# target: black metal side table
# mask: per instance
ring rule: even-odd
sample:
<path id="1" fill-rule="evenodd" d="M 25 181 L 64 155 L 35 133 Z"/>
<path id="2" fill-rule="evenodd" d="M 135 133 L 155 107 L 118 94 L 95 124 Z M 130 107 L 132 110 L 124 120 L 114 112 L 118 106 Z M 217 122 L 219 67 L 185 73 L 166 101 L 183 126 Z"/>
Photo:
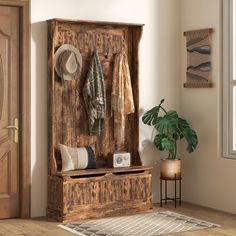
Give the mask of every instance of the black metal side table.
<path id="1" fill-rule="evenodd" d="M 164 201 L 166 206 L 168 200 L 174 201 L 175 203 L 175 209 L 177 205 L 177 200 L 179 200 L 179 204 L 181 207 L 181 185 L 182 177 L 178 177 L 177 178 L 175 174 L 175 178 L 173 178 L 171 179 L 160 176 L 160 207 L 162 207 L 162 204 Z M 168 181 L 174 181 L 175 191 L 175 196 L 173 198 L 169 197 L 168 196 L 167 189 L 167 185 Z M 162 186 L 162 181 L 164 181 L 164 197 L 163 199 Z M 179 186 L 178 193 L 179 193 L 177 197 L 177 181 L 178 183 L 178 188 Z"/>

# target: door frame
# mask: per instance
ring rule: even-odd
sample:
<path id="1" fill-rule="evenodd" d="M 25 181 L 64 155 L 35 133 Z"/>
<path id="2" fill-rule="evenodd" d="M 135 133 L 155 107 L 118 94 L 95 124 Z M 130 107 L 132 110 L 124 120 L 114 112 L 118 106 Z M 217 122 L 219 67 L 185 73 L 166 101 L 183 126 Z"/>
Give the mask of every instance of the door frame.
<path id="1" fill-rule="evenodd" d="M 20 218 L 30 218 L 30 190 L 31 186 L 30 169 L 30 129 L 31 131 L 30 122 L 31 124 L 30 115 L 30 55 L 30 0 L 0 0 L 0 6 L 4 6 L 19 7 L 20 11 L 20 50 L 20 65 L 19 98 L 20 113 L 19 114 L 20 127 L 21 133 L 20 132 L 19 155 L 19 200 Z"/>

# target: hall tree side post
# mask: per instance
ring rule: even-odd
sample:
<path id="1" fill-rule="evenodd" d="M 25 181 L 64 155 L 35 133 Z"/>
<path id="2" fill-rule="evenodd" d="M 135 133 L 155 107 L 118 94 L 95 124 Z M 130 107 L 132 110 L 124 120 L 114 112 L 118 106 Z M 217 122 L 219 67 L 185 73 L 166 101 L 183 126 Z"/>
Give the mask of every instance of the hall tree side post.
<path id="1" fill-rule="evenodd" d="M 77 219 L 82 219 L 147 212 L 152 210 L 152 202 L 151 167 L 142 166 L 138 152 L 139 138 L 139 85 L 138 80 L 139 74 L 138 70 L 139 64 L 138 53 L 139 42 L 141 37 L 143 25 L 138 24 L 103 22 L 57 19 L 48 20 L 48 120 L 48 138 L 49 142 L 48 153 L 48 198 L 47 215 L 60 221 L 64 222 Z M 130 70 L 135 109 L 135 113 L 131 114 L 126 118 L 125 139 L 126 151 L 131 152 L 132 166 L 127 168 L 108 168 L 107 164 L 109 159 L 116 150 L 113 132 L 113 119 L 110 108 L 111 97 L 112 75 L 115 55 L 122 51 L 127 54 Z M 104 127 L 101 136 L 90 136 L 88 130 L 87 115 L 83 98 L 82 91 L 85 79 L 89 66 L 92 53 L 95 47 L 99 55 L 105 79 L 107 103 L 107 109 Z M 77 80 L 62 82 L 53 68 L 54 53 L 62 44 L 70 44 L 79 49 L 83 59 L 83 64 L 81 74 Z M 61 172 L 61 158 L 58 143 L 74 147 L 95 144 L 96 149 L 97 169 L 78 170 Z"/>

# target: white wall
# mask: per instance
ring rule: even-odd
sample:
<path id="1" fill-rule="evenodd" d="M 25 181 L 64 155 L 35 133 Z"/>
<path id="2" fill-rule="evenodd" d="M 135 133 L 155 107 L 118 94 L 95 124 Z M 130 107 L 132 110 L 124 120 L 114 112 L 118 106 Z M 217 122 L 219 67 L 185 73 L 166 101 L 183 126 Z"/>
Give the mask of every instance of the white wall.
<path id="1" fill-rule="evenodd" d="M 58 0 L 42 1 L 31 0 L 32 44 L 31 58 L 32 100 L 32 179 L 31 208 L 32 216 L 45 215 L 46 203 L 47 161 L 47 37 L 47 26 L 45 20 L 56 17 L 66 18 L 144 23 L 144 30 L 141 42 L 140 65 L 140 114 L 158 103 L 161 98 L 165 98 L 167 107 L 177 109 L 195 128 L 199 137 L 199 145 L 197 149 L 190 157 L 185 151 L 185 143 L 181 144 L 181 155 L 183 162 L 183 194 L 184 200 L 198 204 L 230 212 L 236 213 L 236 207 L 235 203 L 236 195 L 235 181 L 236 177 L 236 161 L 221 158 L 221 79 L 221 56 L 220 52 L 221 40 L 221 0 L 112 0 L 85 0 Z M 199 29 L 208 27 L 214 28 L 213 38 L 212 71 L 214 87 L 207 89 L 187 89 L 182 86 L 185 80 L 186 59 L 185 38 L 182 33 L 187 30 Z M 158 202 L 159 184 L 159 161 L 164 155 L 156 150 L 150 141 L 152 137 L 152 129 L 140 123 L 140 152 L 143 163 L 154 166 L 153 185 L 154 202 Z"/>
<path id="2" fill-rule="evenodd" d="M 181 73 L 181 92 L 180 101 L 181 115 L 185 117 L 191 123 L 198 133 L 199 139 L 199 145 L 197 149 L 189 158 L 185 151 L 185 146 L 181 144 L 181 155 L 183 162 L 183 194 L 184 200 L 194 203 L 234 213 L 236 213 L 236 206 L 235 202 L 236 196 L 236 187 L 235 183 L 236 177 L 236 160 L 225 159 L 221 157 L 221 117 L 222 113 L 221 104 L 222 81 L 221 60 L 221 0 L 181 0 L 181 34 L 187 30 L 206 28 L 214 28 L 212 43 L 212 80 L 214 84 L 214 88 L 194 89 L 187 89 L 182 86 L 185 80 L 186 64 L 186 59 L 185 38 L 181 35 L 181 52 L 182 56 Z"/>
<path id="3" fill-rule="evenodd" d="M 179 18 L 179 0 L 107 0 L 49 0 L 31 0 L 31 28 L 32 32 L 31 49 L 31 82 L 32 86 L 31 90 L 32 98 L 31 105 L 32 119 L 31 123 L 32 127 L 31 136 L 32 147 L 31 170 L 32 176 L 31 209 L 32 217 L 37 216 L 45 215 L 46 211 L 47 167 L 47 26 L 45 20 L 52 18 L 70 18 L 88 20 L 99 20 L 144 23 L 145 25 L 141 44 L 140 65 L 140 112 L 148 109 L 157 104 L 161 98 L 165 98 L 167 107 L 179 109 Z M 157 201 L 158 175 L 157 164 L 162 154 L 158 153 L 152 145 L 146 140 L 151 138 L 151 130 L 140 123 L 140 151 L 144 164 L 150 164 L 155 167 L 153 184 L 154 188 L 154 201 Z"/>

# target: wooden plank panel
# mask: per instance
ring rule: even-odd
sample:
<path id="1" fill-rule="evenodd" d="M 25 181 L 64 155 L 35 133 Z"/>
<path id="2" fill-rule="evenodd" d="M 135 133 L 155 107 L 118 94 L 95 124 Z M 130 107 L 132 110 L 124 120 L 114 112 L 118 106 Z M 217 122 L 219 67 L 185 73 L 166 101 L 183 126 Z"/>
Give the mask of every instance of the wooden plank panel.
<path id="1" fill-rule="evenodd" d="M 50 72 L 54 75 L 49 77 L 55 80 L 55 84 L 50 88 L 55 100 L 49 101 L 52 107 L 53 113 L 55 117 L 51 132 L 56 134 L 54 136 L 53 145 L 55 150 L 56 160 L 60 159 L 57 151 L 59 142 L 71 146 L 84 146 L 95 142 L 96 148 L 96 153 L 98 166 L 106 166 L 108 158 L 116 151 L 114 145 L 115 141 L 113 135 L 113 119 L 110 108 L 110 100 L 112 81 L 112 77 L 115 54 L 125 50 L 129 59 L 132 78 L 132 83 L 136 112 L 128 116 L 126 123 L 127 130 L 125 144 L 126 150 L 131 152 L 133 164 L 141 163 L 137 154 L 138 140 L 138 121 L 136 120 L 138 116 L 138 85 L 137 74 L 133 73 L 136 69 L 137 65 L 137 61 L 133 61 L 133 52 L 134 42 L 138 45 L 138 37 L 134 37 L 132 31 L 129 27 L 117 25 L 108 25 L 104 26 L 95 23 L 86 25 L 75 24 L 71 24 L 66 21 L 58 23 L 53 21 L 54 27 L 52 25 L 50 33 L 54 35 L 49 41 L 54 47 L 50 49 L 53 53 L 64 43 L 72 44 L 80 50 L 83 58 L 83 65 L 81 74 L 76 81 L 63 81 L 57 75 L 55 71 L 51 68 Z M 100 136 L 90 136 L 88 129 L 88 119 L 82 93 L 84 83 L 89 66 L 92 54 L 95 47 L 98 52 L 103 69 L 105 80 L 107 100 L 107 109 L 104 130 Z M 53 62 L 53 54 L 50 52 L 50 61 Z M 137 133 L 133 136 L 133 130 Z"/>

